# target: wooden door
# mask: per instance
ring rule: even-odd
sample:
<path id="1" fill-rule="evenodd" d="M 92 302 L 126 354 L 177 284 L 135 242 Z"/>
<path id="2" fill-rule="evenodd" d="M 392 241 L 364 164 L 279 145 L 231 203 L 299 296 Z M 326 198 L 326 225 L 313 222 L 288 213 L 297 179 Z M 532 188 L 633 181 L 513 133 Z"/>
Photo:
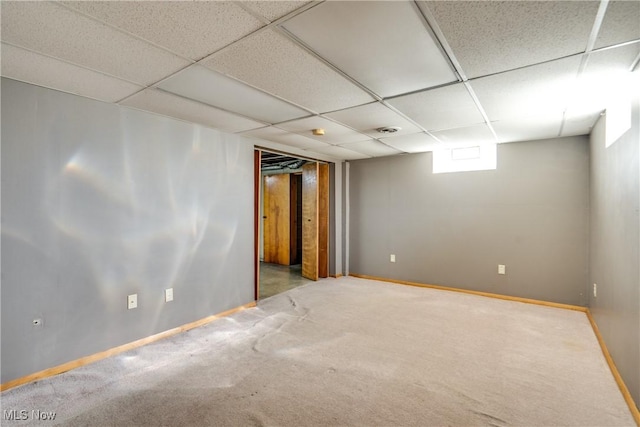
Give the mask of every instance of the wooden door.
<path id="1" fill-rule="evenodd" d="M 308 163 L 303 166 L 302 181 L 302 276 L 312 280 L 328 277 L 328 253 L 329 201 L 329 164 Z"/>
<path id="2" fill-rule="evenodd" d="M 290 178 L 288 174 L 280 175 L 268 175 L 264 177 L 264 262 L 286 265 L 290 265 Z"/>
<path id="3" fill-rule="evenodd" d="M 328 277 L 329 261 L 328 245 L 329 235 L 329 164 L 318 164 L 318 277 L 323 278 Z"/>
<path id="4" fill-rule="evenodd" d="M 290 264 L 301 264 L 302 244 L 302 223 L 301 218 L 302 214 L 301 210 L 302 202 L 302 178 L 301 174 L 290 174 L 290 181 L 291 186 L 290 197 L 291 206 L 290 213 Z"/>
<path id="5" fill-rule="evenodd" d="M 318 163 L 308 163 L 303 165 L 302 180 L 302 276 L 308 279 L 314 280 L 318 279 Z"/>

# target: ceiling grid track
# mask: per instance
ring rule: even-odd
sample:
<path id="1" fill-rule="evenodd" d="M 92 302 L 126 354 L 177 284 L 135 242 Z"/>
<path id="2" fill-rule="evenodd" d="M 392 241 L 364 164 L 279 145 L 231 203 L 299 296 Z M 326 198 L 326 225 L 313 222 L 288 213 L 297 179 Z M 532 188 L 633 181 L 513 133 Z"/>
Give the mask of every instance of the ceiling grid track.
<path id="1" fill-rule="evenodd" d="M 346 73 L 337 66 L 321 56 L 299 38 L 285 28 L 278 26 L 277 30 L 295 43 L 307 52 L 374 98 L 375 101 L 379 102 L 418 128 L 427 135 L 439 143 L 443 142 L 420 124 L 388 103 L 386 99 L 391 99 L 407 95 L 411 93 L 418 93 L 427 90 L 431 90 L 455 84 L 467 79 L 440 29 L 435 24 L 435 29 L 425 15 L 425 11 L 426 7 L 419 2 L 413 2 L 413 6 L 424 25 L 426 31 L 430 34 L 443 55 L 448 61 L 450 66 L 458 79 L 458 81 L 418 90 L 407 93 L 396 94 L 387 98 L 382 97 Z M 376 138 L 371 138 L 381 143 L 397 150 L 398 149 Z M 487 125 L 495 138 L 495 132 L 490 124 L 487 120 Z M 486 116 L 482 107 L 477 105 L 484 117 Z M 328 114 L 329 112 L 317 114 L 328 119 L 324 114 Z M 355 130 L 343 123 L 337 122 L 337 123 Z M 284 22 L 289 18 L 278 20 Z M 475 94 L 471 96 L 476 100 Z M 436 35 L 441 34 L 441 38 Z M 428 8 L 426 13 L 429 13 Z"/>
<path id="2" fill-rule="evenodd" d="M 411 123 L 420 129 L 426 134 L 430 137 L 437 141 L 439 143 L 443 143 L 442 141 L 430 132 L 416 121 L 412 119 L 384 100 L 381 103 L 410 122 Z"/>
<path id="3" fill-rule="evenodd" d="M 313 2 L 293 11 L 281 18 L 272 22 L 256 13 L 239 1 L 237 6 L 256 19 L 263 23 L 263 26 L 249 33 L 210 53 L 199 59 L 195 60 L 183 56 L 164 47 L 121 28 L 110 24 L 90 15 L 66 5 L 59 3 L 64 7 L 88 18 L 154 46 L 191 63 L 180 69 L 147 86 L 134 83 L 144 88 L 119 100 L 115 103 L 120 104 L 149 88 L 156 88 L 162 83 L 186 70 L 194 65 L 202 65 L 204 62 L 233 45 L 245 39 L 261 33 L 270 29 L 277 28 L 280 22 L 283 22 L 321 3 L 322 2 Z M 312 111 L 307 108 L 255 87 L 245 82 L 228 75 L 224 74 L 226 76 L 253 88 L 261 92 L 269 95 L 309 112 L 312 116 L 319 113 Z M 221 108 L 200 102 L 201 104 L 217 108 L 223 111 L 232 112 Z M 169 92 L 172 95 L 181 97 L 193 101 L 192 99 Z M 249 118 L 241 115 L 234 113 L 242 117 Z"/>
<path id="4" fill-rule="evenodd" d="M 439 142 L 442 142 L 412 119 L 396 109 L 392 107 L 380 96 L 347 74 L 339 68 L 321 56 L 305 43 L 289 31 L 282 27 L 276 27 L 279 32 L 287 37 L 307 52 L 337 73 L 365 92 L 369 95 L 374 98 L 374 102 L 379 102 L 398 114 L 403 118 L 415 125 L 432 138 Z M 372 138 L 381 143 L 397 150 L 397 148 L 390 146 L 376 138 Z M 318 113 L 317 116 L 329 119 L 329 118 L 322 115 L 327 113 Z M 339 123 L 343 126 L 347 126 L 343 123 Z"/>
<path id="5" fill-rule="evenodd" d="M 267 126 L 271 125 L 271 123 L 260 119 L 251 117 L 241 113 L 220 107 L 212 105 L 184 95 L 177 95 L 172 92 L 166 90 L 161 88 L 155 88 L 159 91 L 170 95 L 175 96 L 200 104 L 204 106 L 213 108 L 233 115 L 239 117 L 257 122 Z"/>
<path id="6" fill-rule="evenodd" d="M 640 51 L 639 54 L 638 54 L 629 68 L 630 73 L 631 72 L 635 72 L 637 70 L 640 63 Z"/>
<path id="7" fill-rule="evenodd" d="M 500 142 L 499 141 L 497 134 L 494 129 L 486 112 L 482 106 L 475 92 L 471 86 L 469 81 L 465 81 L 463 84 L 471 97 L 478 110 L 482 116 L 488 128 L 493 135 L 496 143 Z"/>
<path id="8" fill-rule="evenodd" d="M 606 13 L 609 2 L 609 0 L 601 0 L 599 6 L 589 38 L 587 44 L 585 51 L 587 53 L 591 52 L 594 49 L 596 41 Z"/>
<path id="9" fill-rule="evenodd" d="M 199 64 L 205 62 L 221 52 L 237 43 L 271 29 L 278 29 L 280 24 L 320 4 L 322 2 L 313 2 L 293 11 L 282 17 L 276 20 L 271 22 L 267 19 L 257 14 L 240 2 L 237 2 L 240 8 L 252 16 L 264 23 L 265 25 L 217 50 L 196 61 Z"/>
<path id="10" fill-rule="evenodd" d="M 443 32 L 437 23 L 435 18 L 424 2 L 420 1 L 415 1 L 414 3 L 419 11 L 424 23 L 443 53 L 445 57 L 449 61 L 450 65 L 458 77 L 459 81 L 463 82 L 468 80 L 466 75 L 463 70 L 452 49 L 445 37 Z"/>
<path id="11" fill-rule="evenodd" d="M 324 0 L 317 1 L 315 0 L 307 4 L 302 6 L 299 8 L 273 21 L 272 24 L 275 26 L 279 26 L 283 23 L 311 9 L 320 5 L 326 1 Z"/>
<path id="12" fill-rule="evenodd" d="M 584 53 L 583 53 L 579 67 L 574 80 L 576 81 L 580 78 L 587 66 L 591 53 L 593 50 L 604 19 L 609 2 L 609 0 L 601 0 L 598 9 L 587 43 Z M 568 107 L 563 110 L 560 128 L 557 136 L 561 137 L 564 131 L 568 111 Z"/>
<path id="13" fill-rule="evenodd" d="M 8 2 L 3 9 L 3 74 L 5 78 L 136 109 L 266 141 L 304 153 L 344 160 L 428 151 L 452 144 L 477 145 L 494 141 L 502 143 L 589 134 L 597 113 L 606 109 L 609 83 L 616 83 L 618 73 L 635 72 L 640 66 L 640 2 L 598 0 L 587 2 L 444 2 L 414 0 L 402 2 L 222 2 L 218 3 L 118 2 L 92 5 L 57 2 Z M 575 94 L 571 86 L 589 79 L 589 86 Z M 384 127 L 403 127 L 392 135 L 375 132 Z M 324 137 L 311 136 L 312 128 L 326 128 Z"/>
<path id="14" fill-rule="evenodd" d="M 493 127 L 486 112 L 482 106 L 477 96 L 471 86 L 467 77 L 455 55 L 444 34 L 438 25 L 435 18 L 425 3 L 420 1 L 416 3 L 424 19 L 435 34 L 435 38 L 444 51 L 447 58 L 462 82 L 484 120 L 487 127 L 492 134 L 496 143 L 499 142 L 498 136 Z"/>
<path id="15" fill-rule="evenodd" d="M 76 63 L 65 59 L 50 55 L 50 54 L 34 50 L 30 48 L 21 46 L 14 43 L 2 40 L 2 43 L 16 48 L 52 59 L 58 61 L 63 62 L 70 65 L 90 71 L 115 79 L 138 86 L 145 88 L 143 84 L 130 80 L 99 70 L 82 65 Z"/>
<path id="16" fill-rule="evenodd" d="M 285 36 L 309 54 L 350 82 L 365 92 L 375 100 L 380 102 L 383 98 L 350 76 L 335 65 L 321 56 L 299 38 L 286 29 L 280 26 L 274 28 L 276 31 Z"/>

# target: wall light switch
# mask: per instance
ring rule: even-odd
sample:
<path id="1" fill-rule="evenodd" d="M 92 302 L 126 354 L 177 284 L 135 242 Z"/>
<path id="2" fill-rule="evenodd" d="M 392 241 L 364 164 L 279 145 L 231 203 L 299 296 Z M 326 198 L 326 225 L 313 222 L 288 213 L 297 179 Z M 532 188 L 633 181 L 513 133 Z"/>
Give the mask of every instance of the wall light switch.
<path id="1" fill-rule="evenodd" d="M 395 263 L 396 261 L 396 256 L 395 254 L 391 254 L 390 257 L 390 262 Z"/>
<path id="2" fill-rule="evenodd" d="M 593 297 L 597 297 L 597 285 L 595 282 L 593 285 Z"/>
<path id="3" fill-rule="evenodd" d="M 128 295 L 127 302 L 128 300 L 128 309 L 132 309 L 137 308 L 137 294 L 131 294 L 133 295 Z"/>
<path id="4" fill-rule="evenodd" d="M 498 265 L 498 274 L 503 275 L 507 274 L 506 273 L 506 266 L 504 265 Z"/>
<path id="5" fill-rule="evenodd" d="M 173 288 L 167 288 L 169 289 L 165 289 L 165 302 L 168 302 L 173 301 Z"/>

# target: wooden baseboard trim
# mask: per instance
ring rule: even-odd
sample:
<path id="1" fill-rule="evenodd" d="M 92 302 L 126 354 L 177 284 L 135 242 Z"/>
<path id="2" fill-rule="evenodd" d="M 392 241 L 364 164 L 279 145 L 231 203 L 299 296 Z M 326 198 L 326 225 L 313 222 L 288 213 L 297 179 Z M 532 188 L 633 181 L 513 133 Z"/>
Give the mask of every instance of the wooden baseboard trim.
<path id="1" fill-rule="evenodd" d="M 37 381 L 66 372 L 79 367 L 93 363 L 98 361 L 145 345 L 210 323 L 218 319 L 246 309 L 257 306 L 255 301 L 247 304 L 177 327 L 157 334 L 97 353 L 50 368 L 19 378 L 12 380 L 0 385 L 0 392 L 22 385 L 32 382 Z"/>
<path id="2" fill-rule="evenodd" d="M 463 293 L 499 299 L 551 307 L 583 312 L 587 312 L 588 308 L 579 306 L 532 299 L 484 292 L 449 287 L 438 285 L 425 284 L 414 282 L 377 277 L 365 275 L 350 273 L 350 276 L 366 279 L 387 282 L 397 284 L 419 287 L 441 290 Z"/>
<path id="3" fill-rule="evenodd" d="M 341 274 L 334 274 L 336 275 L 333 275 L 330 277 L 337 278 L 335 279 L 340 278 L 344 276 Z"/>
<path id="4" fill-rule="evenodd" d="M 604 356 L 615 380 L 628 406 L 637 425 L 640 427 L 640 412 L 620 374 L 614 362 L 596 323 L 590 311 L 587 309 L 586 313 L 595 335 L 599 343 Z"/>

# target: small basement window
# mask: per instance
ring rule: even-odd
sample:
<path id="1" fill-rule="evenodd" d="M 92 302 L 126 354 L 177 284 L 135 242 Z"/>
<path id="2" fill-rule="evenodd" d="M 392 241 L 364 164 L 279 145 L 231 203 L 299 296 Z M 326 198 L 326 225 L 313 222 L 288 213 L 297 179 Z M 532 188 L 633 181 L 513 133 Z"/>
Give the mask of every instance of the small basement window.
<path id="1" fill-rule="evenodd" d="M 433 151 L 433 174 L 441 173 L 471 171 L 490 170 L 495 170 L 497 166 L 497 144 L 483 144 L 478 146 L 447 148 L 439 149 Z"/>

